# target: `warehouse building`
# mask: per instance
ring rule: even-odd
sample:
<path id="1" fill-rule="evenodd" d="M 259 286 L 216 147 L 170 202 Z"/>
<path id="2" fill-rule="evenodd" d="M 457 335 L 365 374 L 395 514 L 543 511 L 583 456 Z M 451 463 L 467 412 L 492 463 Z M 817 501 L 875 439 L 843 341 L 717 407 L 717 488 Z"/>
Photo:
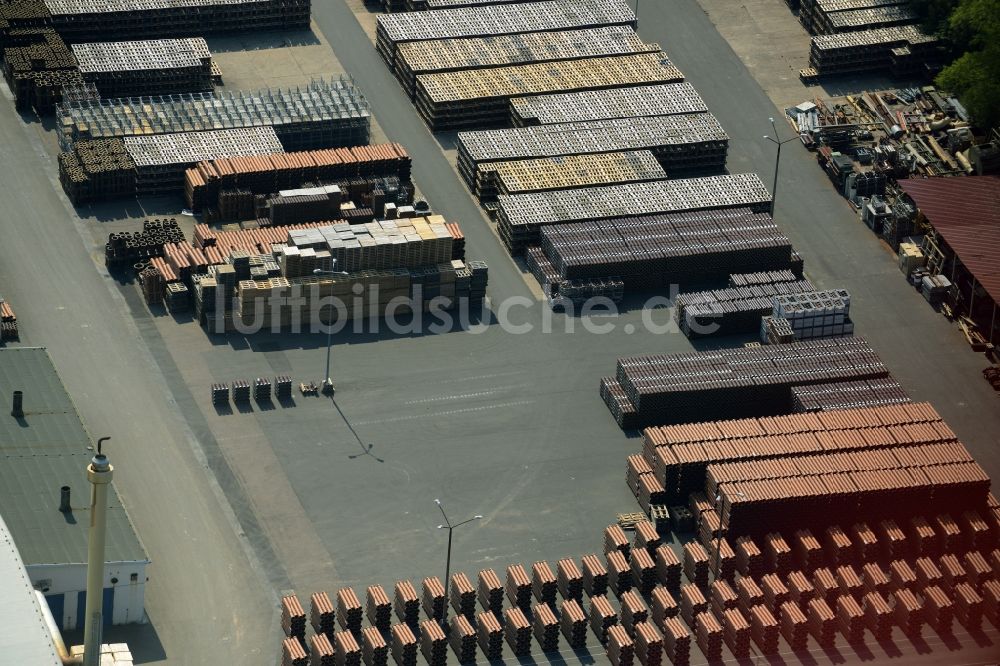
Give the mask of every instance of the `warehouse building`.
<path id="1" fill-rule="evenodd" d="M 1000 227 L 1000 176 L 975 176 L 962 178 L 907 179 L 899 181 L 900 186 L 913 201 L 932 231 L 924 239 L 924 250 L 930 270 L 946 277 L 957 290 L 956 300 L 960 313 L 966 314 L 975 321 L 984 339 L 994 344 L 1000 342 Z"/>
<path id="2" fill-rule="evenodd" d="M 6 406 L 0 414 L 0 511 L 23 561 L 33 587 L 44 594 L 57 625 L 63 630 L 82 628 L 86 596 L 86 571 L 90 494 L 85 468 L 94 454 L 91 440 L 44 347 L 0 349 L 0 394 Z M 109 494 L 103 612 L 106 624 L 144 623 L 144 593 L 148 558 L 115 489 Z"/>

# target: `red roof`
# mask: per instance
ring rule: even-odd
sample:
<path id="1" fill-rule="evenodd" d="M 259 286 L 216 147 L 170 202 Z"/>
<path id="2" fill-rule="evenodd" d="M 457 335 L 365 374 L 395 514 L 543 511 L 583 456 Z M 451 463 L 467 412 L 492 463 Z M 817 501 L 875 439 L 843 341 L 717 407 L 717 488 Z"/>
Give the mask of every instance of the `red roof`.
<path id="1" fill-rule="evenodd" d="M 914 201 L 919 209 L 957 255 L 961 261 L 994 301 L 1000 303 L 1000 176 L 972 176 L 899 180 L 899 185 Z"/>

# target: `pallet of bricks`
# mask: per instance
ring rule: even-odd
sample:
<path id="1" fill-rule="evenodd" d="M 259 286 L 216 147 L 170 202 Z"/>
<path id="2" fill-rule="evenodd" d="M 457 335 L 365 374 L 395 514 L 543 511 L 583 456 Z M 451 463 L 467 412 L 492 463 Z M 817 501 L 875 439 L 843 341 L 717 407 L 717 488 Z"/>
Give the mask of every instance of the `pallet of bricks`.
<path id="1" fill-rule="evenodd" d="M 845 14 L 849 15 L 868 10 L 893 9 L 908 10 L 906 0 L 803 0 L 799 14 L 799 20 L 808 31 L 813 34 L 830 34 L 836 31 L 829 29 L 834 21 L 840 22 L 839 17 Z"/>
<path id="2" fill-rule="evenodd" d="M 910 398 L 903 387 L 893 377 L 826 384 L 816 384 L 792 387 L 792 413 L 799 413 L 858 408 L 874 405 L 887 404 L 899 404 L 910 402 Z"/>
<path id="3" fill-rule="evenodd" d="M 648 44 L 642 41 L 631 26 L 616 25 L 584 30 L 570 30 L 551 32 L 533 32 L 509 35 L 452 39 L 439 39 L 405 42 L 398 45 L 398 55 L 395 62 L 395 75 L 412 99 L 416 92 L 417 76 L 477 69 L 495 68 L 546 62 L 574 60 L 586 58 L 621 56 L 660 51 L 658 44 Z"/>
<path id="4" fill-rule="evenodd" d="M 924 34 L 916 26 L 895 26 L 891 27 L 816 36 L 811 39 L 810 65 L 821 75 L 868 71 L 889 70 L 896 74 L 903 74 L 918 66 L 932 56 L 937 44 L 936 38 Z"/>
<path id="5" fill-rule="evenodd" d="M 470 7 L 378 16 L 376 34 L 376 49 L 389 66 L 390 71 L 394 71 L 399 46 L 405 43 L 420 41 L 512 35 L 525 33 L 597 28 L 615 25 L 635 26 L 635 14 L 624 1 L 600 2 L 593 0 L 555 0 L 543 2 L 532 2 Z"/>
<path id="6" fill-rule="evenodd" d="M 200 162 L 185 172 L 185 195 L 188 207 L 197 212 L 206 207 L 221 205 L 220 196 L 223 192 L 236 190 L 263 195 L 300 187 L 309 182 L 326 182 L 361 178 L 374 179 L 396 177 L 402 186 L 411 186 L 411 159 L 403 146 L 394 143 L 321 150 L 271 154 L 250 158 L 224 158 Z"/>
<path id="7" fill-rule="evenodd" d="M 19 339 L 19 335 L 16 316 L 10 304 L 2 297 L 0 297 L 0 340 L 5 341 L 13 341 Z"/>
<path id="8" fill-rule="evenodd" d="M 495 162 L 482 165 L 480 172 L 480 186 L 477 195 L 482 203 L 495 200 L 498 195 L 508 195 L 605 185 L 666 180 L 668 176 L 651 151 L 629 151 Z"/>
<path id="9" fill-rule="evenodd" d="M 780 269 L 791 265 L 791 245 L 765 213 L 753 213 L 748 208 L 673 214 L 542 227 L 540 247 L 529 247 L 526 251 L 526 264 L 548 295 L 562 294 L 578 285 L 610 280 L 620 282 L 623 289 L 645 290 L 669 288 L 670 284 L 707 282 L 750 267 Z M 706 241 L 715 245 L 708 251 Z"/>
<path id="10" fill-rule="evenodd" d="M 19 14 L 20 5 L 6 5 L 0 9 L 0 44 L 4 77 L 15 99 L 15 108 L 20 111 L 32 109 L 39 115 L 49 115 L 61 101 L 61 91 L 64 86 L 76 86 L 84 84 L 74 55 L 58 33 L 47 27 L 25 27 L 20 29 L 2 26 L 19 23 L 6 17 Z M 23 7 L 24 13 L 30 15 L 32 11 L 30 7 Z M 21 22 L 31 22 L 29 18 Z"/>
<path id="11" fill-rule="evenodd" d="M 272 126 L 285 151 L 296 151 L 366 145 L 370 138 L 370 111 L 366 100 L 350 79 L 342 76 L 332 80 L 314 79 L 309 84 L 287 89 L 267 89 L 251 91 L 223 91 L 211 93 L 189 93 L 109 100 L 90 97 L 66 100 L 57 110 L 57 123 L 61 149 L 69 150 L 73 142 L 95 138 L 110 138 Z"/>
<path id="12" fill-rule="evenodd" d="M 161 95 L 190 92 L 209 92 L 214 88 L 212 56 L 203 37 L 190 38 L 116 42 L 102 42 L 73 44 L 72 50 L 84 81 L 94 84 L 103 98 L 133 97 L 154 94 Z"/>
<path id="13" fill-rule="evenodd" d="M 513 98 L 510 103 L 511 122 L 516 127 L 522 127 L 625 118 L 648 117 L 705 113 L 708 109 L 701 97 L 689 82 L 660 85 L 617 88 Z"/>
<path id="14" fill-rule="evenodd" d="M 141 2 L 133 0 L 40 0 L 35 3 L 49 15 L 45 21 L 72 43 L 102 41 L 110 38 L 115 40 L 169 38 L 184 36 L 198 36 L 211 33 L 253 30 L 300 30 L 309 28 L 311 0 L 234 0 L 223 2 L 216 0 L 189 0 L 183 3 L 160 0 Z"/>
<path id="15" fill-rule="evenodd" d="M 791 386 L 825 382 L 850 381 L 887 377 L 888 371 L 875 352 L 862 337 L 814 340 L 777 346 L 730 349 L 663 356 L 626 357 L 618 359 L 616 376 L 601 379 L 601 395 L 624 394 L 627 406 L 623 413 L 640 426 L 758 415 L 784 414 L 791 411 Z M 607 403 L 614 414 L 621 411 L 620 401 Z"/>
<path id="16" fill-rule="evenodd" d="M 729 139 L 716 118 L 708 112 L 645 118 L 625 118 L 518 128 L 464 132 L 459 133 L 457 165 L 459 172 L 473 193 L 478 197 L 489 183 L 484 183 L 484 173 L 492 163 L 591 154 L 650 150 L 670 177 L 682 176 L 685 171 L 721 171 L 725 164 Z"/>
<path id="17" fill-rule="evenodd" d="M 506 126 L 510 124 L 509 104 L 511 99 L 518 96 L 682 82 L 684 77 L 662 53 L 644 53 L 634 55 L 540 63 L 494 68 L 466 70 L 416 76 L 415 106 L 432 131 L 448 131 Z"/>
<path id="18" fill-rule="evenodd" d="M 797 279 L 791 270 L 750 274 L 730 275 L 728 288 L 702 292 L 688 292 L 677 295 L 674 315 L 682 332 L 689 338 L 711 335 L 729 335 L 758 331 L 761 317 L 773 313 L 775 296 L 811 292 L 815 289 L 809 281 Z"/>

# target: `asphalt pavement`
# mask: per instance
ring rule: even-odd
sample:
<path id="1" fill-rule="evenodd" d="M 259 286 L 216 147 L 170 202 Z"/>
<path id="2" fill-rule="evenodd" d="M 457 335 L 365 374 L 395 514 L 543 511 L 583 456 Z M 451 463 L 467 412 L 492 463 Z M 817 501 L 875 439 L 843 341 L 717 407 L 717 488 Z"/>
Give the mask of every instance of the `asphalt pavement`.
<path id="1" fill-rule="evenodd" d="M 0 124 L 3 149 L 0 177 L 4 189 L 0 214 L 0 286 L 19 317 L 22 344 L 46 347 L 91 436 L 111 436 L 105 449 L 116 468 L 115 483 L 152 562 L 145 594 L 150 625 L 105 630 L 108 641 L 128 640 L 138 663 L 203 664 L 270 663 L 278 634 L 275 596 L 252 562 L 257 558 L 238 533 L 237 524 L 182 413 L 169 392 L 158 366 L 143 342 L 141 324 L 131 317 L 117 287 L 94 261 L 103 251 L 84 240 L 92 237 L 64 197 L 56 177 L 56 163 L 44 150 L 41 124 L 21 121 L 5 89 Z"/>

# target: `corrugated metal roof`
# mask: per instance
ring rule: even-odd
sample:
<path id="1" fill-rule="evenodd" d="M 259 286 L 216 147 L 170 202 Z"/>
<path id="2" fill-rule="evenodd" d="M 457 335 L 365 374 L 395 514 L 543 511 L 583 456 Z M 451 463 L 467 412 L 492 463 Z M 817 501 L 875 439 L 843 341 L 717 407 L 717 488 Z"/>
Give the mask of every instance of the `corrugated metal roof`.
<path id="1" fill-rule="evenodd" d="M 995 302 L 1000 302 L 1000 176 L 971 176 L 966 177 L 914 179 L 899 180 L 899 185 L 915 202 L 917 206 Z"/>
<path id="2" fill-rule="evenodd" d="M 42 609 L 7 526 L 0 516 L 0 606 L 0 653 L 5 663 L 38 666 L 62 666 L 54 642 L 43 618 Z"/>
<path id="3" fill-rule="evenodd" d="M 86 563 L 87 555 L 89 488 L 84 470 L 94 452 L 87 449 L 91 441 L 44 348 L 1 348 L 0 353 L 0 502 L 0 508 L 26 565 L 47 564 Z M 146 561 L 147 556 L 113 486 L 109 495 L 106 561 Z M 68 515 L 58 511 L 62 485 L 70 486 L 73 511 Z M 12 393 L 16 390 L 23 390 L 23 419 L 11 416 Z"/>

